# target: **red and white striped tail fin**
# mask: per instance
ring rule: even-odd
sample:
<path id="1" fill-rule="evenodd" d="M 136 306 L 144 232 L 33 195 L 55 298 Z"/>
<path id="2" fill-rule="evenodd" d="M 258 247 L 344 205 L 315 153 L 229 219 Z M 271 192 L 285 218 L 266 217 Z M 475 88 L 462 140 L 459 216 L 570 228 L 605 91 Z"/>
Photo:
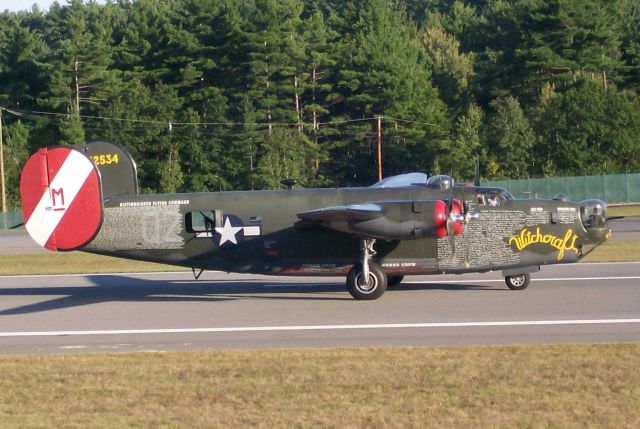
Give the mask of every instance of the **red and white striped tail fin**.
<path id="1" fill-rule="evenodd" d="M 42 148 L 30 157 L 23 169 L 20 184 L 23 217 L 28 234 L 41 246 L 54 251 L 68 251 L 77 249 L 89 243 L 99 231 L 103 217 L 103 207 L 100 175 L 94 163 L 80 150 L 69 147 Z"/>

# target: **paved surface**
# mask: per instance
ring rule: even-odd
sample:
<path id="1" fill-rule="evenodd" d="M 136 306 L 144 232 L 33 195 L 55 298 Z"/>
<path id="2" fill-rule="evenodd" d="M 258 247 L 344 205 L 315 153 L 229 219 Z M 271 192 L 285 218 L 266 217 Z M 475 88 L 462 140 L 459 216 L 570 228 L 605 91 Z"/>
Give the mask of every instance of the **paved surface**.
<path id="1" fill-rule="evenodd" d="M 0 230 L 0 255 L 5 254 L 27 254 L 48 252 L 47 250 L 41 247 L 34 242 L 23 228 L 15 230 Z"/>
<path id="2" fill-rule="evenodd" d="M 188 273 L 136 274 L 75 276 L 0 277 L 0 354 L 63 353 L 97 351 L 175 350 L 303 347 L 456 345 L 465 344 L 562 343 L 640 341 L 640 263 L 552 265 L 535 274 L 531 285 L 526 291 L 516 292 L 507 289 L 499 273 L 473 274 L 462 276 L 421 276 L 408 278 L 407 283 L 388 291 L 380 300 L 369 302 L 356 302 L 346 293 L 343 278 L 297 278 L 263 277 L 207 273 L 197 282 Z"/>
<path id="3" fill-rule="evenodd" d="M 636 240 L 640 240 L 640 217 L 637 216 L 633 217 L 629 217 L 621 219 L 615 219 L 610 221 L 610 225 L 612 229 L 612 240 L 615 241 Z"/>

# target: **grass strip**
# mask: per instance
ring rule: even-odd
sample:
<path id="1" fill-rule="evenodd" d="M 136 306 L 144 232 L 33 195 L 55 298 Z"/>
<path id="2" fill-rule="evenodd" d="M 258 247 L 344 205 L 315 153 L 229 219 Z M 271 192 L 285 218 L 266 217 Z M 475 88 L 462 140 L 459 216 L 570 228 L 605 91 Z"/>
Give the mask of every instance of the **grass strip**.
<path id="1" fill-rule="evenodd" d="M 3 428 L 42 427 L 82 428 L 87 427 L 339 427 L 343 428 L 386 427 L 640 427 L 640 408 L 637 403 L 640 393 L 640 344 L 606 345 L 506 346 L 443 348 L 393 348 L 306 350 L 229 351 L 0 357 L 0 420 Z"/>
<path id="2" fill-rule="evenodd" d="M 622 205 L 618 206 L 609 206 L 607 212 L 608 216 L 640 216 L 640 205 Z"/>
<path id="3" fill-rule="evenodd" d="M 27 275 L 50 274 L 74 274 L 97 273 L 138 272 L 152 272 L 185 270 L 185 268 L 155 263 L 135 261 L 112 257 L 79 252 L 61 253 L 48 252 L 46 253 L 10 255 L 0 255 L 0 275 Z"/>
<path id="4" fill-rule="evenodd" d="M 628 241 L 607 241 L 601 245 L 583 259 L 584 262 L 625 262 L 640 261 L 640 241 L 632 240 Z"/>

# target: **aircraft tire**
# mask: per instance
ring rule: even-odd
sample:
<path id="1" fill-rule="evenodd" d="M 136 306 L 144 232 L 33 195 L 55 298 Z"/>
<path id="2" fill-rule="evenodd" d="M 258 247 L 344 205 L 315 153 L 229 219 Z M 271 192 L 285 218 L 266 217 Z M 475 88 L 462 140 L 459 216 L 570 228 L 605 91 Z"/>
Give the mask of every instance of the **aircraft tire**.
<path id="1" fill-rule="evenodd" d="M 387 285 L 388 287 L 392 287 L 397 286 L 403 281 L 404 277 L 403 275 L 397 275 L 393 276 L 388 276 L 387 279 Z"/>
<path id="2" fill-rule="evenodd" d="M 348 273 L 346 281 L 347 289 L 354 299 L 359 300 L 373 300 L 377 299 L 384 294 L 387 286 L 387 276 L 379 265 L 373 262 L 369 262 L 369 281 L 366 285 L 363 281 L 362 265 L 360 264 L 355 265 Z"/>
<path id="3" fill-rule="evenodd" d="M 524 274 L 520 274 L 512 276 L 506 276 L 505 281 L 510 290 L 522 290 L 526 289 L 529 285 L 530 281 L 530 274 L 526 273 Z"/>

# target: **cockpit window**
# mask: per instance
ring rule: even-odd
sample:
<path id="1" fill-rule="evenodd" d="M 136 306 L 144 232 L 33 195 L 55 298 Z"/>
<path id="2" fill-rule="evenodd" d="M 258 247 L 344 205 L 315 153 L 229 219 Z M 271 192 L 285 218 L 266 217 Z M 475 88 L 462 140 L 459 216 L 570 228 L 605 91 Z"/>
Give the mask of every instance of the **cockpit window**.
<path id="1" fill-rule="evenodd" d="M 513 196 L 507 191 L 503 189 L 488 189 L 484 190 L 478 190 L 476 196 L 477 204 L 485 206 L 494 207 L 501 206 L 507 201 L 513 200 Z"/>

